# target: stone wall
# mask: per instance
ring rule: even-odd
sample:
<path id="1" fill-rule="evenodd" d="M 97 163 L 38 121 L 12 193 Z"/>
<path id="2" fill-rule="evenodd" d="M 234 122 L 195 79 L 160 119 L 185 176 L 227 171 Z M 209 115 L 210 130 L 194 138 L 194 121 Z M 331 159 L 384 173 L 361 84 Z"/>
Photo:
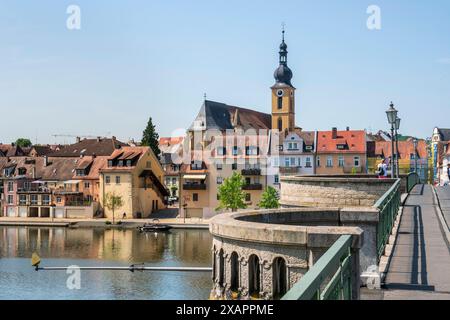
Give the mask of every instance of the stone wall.
<path id="1" fill-rule="evenodd" d="M 281 177 L 281 198 L 280 202 L 283 207 L 333 207 L 337 208 L 352 207 L 372 207 L 378 199 L 386 193 L 396 180 L 390 179 L 362 178 L 318 177 Z"/>
<path id="2" fill-rule="evenodd" d="M 302 220 L 306 220 L 310 217 L 318 216 L 318 212 L 310 213 L 305 209 L 300 209 L 298 216 L 293 210 L 283 217 L 283 210 L 273 210 L 224 214 L 214 217 L 210 224 L 210 231 L 213 236 L 213 279 L 214 285 L 211 294 L 212 299 L 250 299 L 250 280 L 253 270 L 250 265 L 252 255 L 258 257 L 259 283 L 260 289 L 257 295 L 259 299 L 274 299 L 274 283 L 280 279 L 285 279 L 285 290 L 289 290 L 334 243 L 341 235 L 348 234 L 353 235 L 353 243 L 352 247 L 358 260 L 355 264 L 357 269 L 354 275 L 354 294 L 359 296 L 359 260 L 358 253 L 363 244 L 363 233 L 361 229 L 356 227 L 340 227 L 334 226 L 312 227 L 296 225 Z M 324 225 L 329 224 L 325 220 L 337 217 L 335 212 L 326 210 L 321 219 Z M 238 270 L 232 273 L 232 253 L 238 256 Z M 274 267 L 275 261 L 283 261 L 285 268 L 281 270 Z M 287 224 L 275 224 L 263 223 L 263 221 L 275 221 L 277 216 L 282 217 L 277 222 L 283 222 Z M 232 276 L 237 276 L 238 288 L 232 288 Z"/>

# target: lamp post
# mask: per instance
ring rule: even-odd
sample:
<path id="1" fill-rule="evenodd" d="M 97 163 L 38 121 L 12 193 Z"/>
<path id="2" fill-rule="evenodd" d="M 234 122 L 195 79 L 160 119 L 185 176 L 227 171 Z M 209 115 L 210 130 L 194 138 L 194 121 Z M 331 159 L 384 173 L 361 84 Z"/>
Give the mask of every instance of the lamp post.
<path id="1" fill-rule="evenodd" d="M 388 120 L 388 122 L 391 126 L 391 178 L 395 179 L 394 172 L 395 168 L 394 153 L 394 134 L 395 126 L 394 128 L 396 121 L 398 112 L 394 107 L 394 105 L 391 101 L 390 107 L 386 112 Z"/>
<path id="2" fill-rule="evenodd" d="M 395 134 L 396 152 L 396 175 L 398 179 L 399 177 L 399 170 L 400 164 L 399 160 L 400 160 L 398 144 L 398 131 L 400 128 L 401 119 L 398 117 L 396 118 L 395 127 Z"/>
<path id="3" fill-rule="evenodd" d="M 414 151 L 414 157 L 415 165 L 414 163 L 415 168 L 414 172 L 417 173 L 418 170 L 417 163 L 418 150 L 417 152 L 418 141 L 417 138 L 415 138 L 413 139 Z"/>

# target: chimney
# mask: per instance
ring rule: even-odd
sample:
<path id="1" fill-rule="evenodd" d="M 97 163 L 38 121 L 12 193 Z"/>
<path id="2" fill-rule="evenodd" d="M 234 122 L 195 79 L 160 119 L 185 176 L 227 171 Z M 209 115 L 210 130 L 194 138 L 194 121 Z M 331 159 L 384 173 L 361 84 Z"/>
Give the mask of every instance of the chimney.
<path id="1" fill-rule="evenodd" d="M 97 138 L 97 142 L 100 142 L 101 141 L 101 137 L 99 135 Z"/>
<path id="2" fill-rule="evenodd" d="M 49 164 L 48 160 L 48 156 L 46 154 L 44 157 L 44 167 L 47 167 Z"/>
<path id="3" fill-rule="evenodd" d="M 116 137 L 114 136 L 112 136 L 112 140 L 115 141 L 116 141 Z"/>
<path id="4" fill-rule="evenodd" d="M 80 137 L 76 137 L 76 143 L 80 143 L 81 142 L 81 138 Z"/>
<path id="5" fill-rule="evenodd" d="M 346 128 L 346 131 L 350 131 L 350 127 L 348 125 Z"/>
<path id="6" fill-rule="evenodd" d="M 338 128 L 334 127 L 332 129 L 332 139 L 337 139 L 337 129 Z"/>
<path id="7" fill-rule="evenodd" d="M 14 147 L 15 147 L 15 143 L 11 143 L 11 146 Z"/>
<path id="8" fill-rule="evenodd" d="M 96 154 L 94 152 L 92 155 L 93 160 L 94 159 L 96 158 Z"/>

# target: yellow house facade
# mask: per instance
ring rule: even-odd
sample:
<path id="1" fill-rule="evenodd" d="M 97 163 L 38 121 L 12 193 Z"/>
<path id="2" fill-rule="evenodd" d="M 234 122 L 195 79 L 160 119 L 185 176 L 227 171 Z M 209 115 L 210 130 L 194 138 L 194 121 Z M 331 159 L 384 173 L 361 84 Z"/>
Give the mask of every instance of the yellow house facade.
<path id="1" fill-rule="evenodd" d="M 169 194 L 167 189 L 163 185 L 164 172 L 160 163 L 152 151 L 149 147 L 123 147 L 113 152 L 113 153 L 108 159 L 107 167 L 100 171 L 100 203 L 104 211 L 104 216 L 109 219 L 113 219 L 113 210 L 105 204 L 105 199 L 110 195 L 120 196 L 123 205 L 114 209 L 114 219 L 139 218 L 146 218 L 153 212 L 166 208 L 166 201 Z"/>

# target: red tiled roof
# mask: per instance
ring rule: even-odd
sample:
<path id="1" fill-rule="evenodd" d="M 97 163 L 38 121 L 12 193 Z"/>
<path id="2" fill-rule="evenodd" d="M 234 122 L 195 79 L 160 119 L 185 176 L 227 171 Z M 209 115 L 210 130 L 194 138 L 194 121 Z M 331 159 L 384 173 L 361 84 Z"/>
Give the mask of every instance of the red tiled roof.
<path id="1" fill-rule="evenodd" d="M 331 131 L 318 131 L 317 135 L 318 135 L 316 148 L 318 153 L 366 153 L 366 135 L 365 131 L 361 130 L 351 130 L 347 131 L 337 131 L 337 138 L 333 140 L 332 136 L 333 132 Z M 344 144 L 348 147 L 343 150 L 336 146 Z"/>
<path id="2" fill-rule="evenodd" d="M 380 157 L 390 157 L 391 153 L 391 145 L 392 145 L 390 141 L 376 141 L 375 144 L 375 156 Z M 400 159 L 410 159 L 410 154 L 415 154 L 414 149 L 414 145 L 412 141 L 399 141 L 398 144 Z M 420 159 L 424 159 L 428 157 L 427 156 L 426 141 L 422 140 L 418 141 L 417 152 Z"/>

